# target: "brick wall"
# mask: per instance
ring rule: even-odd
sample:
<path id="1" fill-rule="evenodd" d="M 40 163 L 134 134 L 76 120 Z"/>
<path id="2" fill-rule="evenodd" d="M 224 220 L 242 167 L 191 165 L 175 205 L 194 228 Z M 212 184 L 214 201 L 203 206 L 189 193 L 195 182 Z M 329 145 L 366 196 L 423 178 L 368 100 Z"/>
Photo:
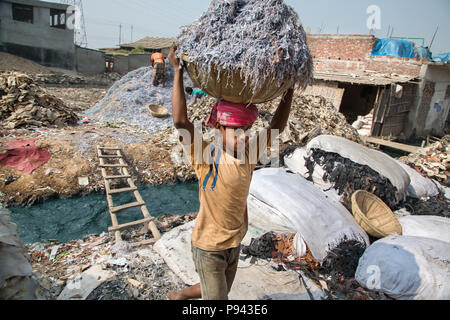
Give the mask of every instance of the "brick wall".
<path id="1" fill-rule="evenodd" d="M 377 44 L 378 39 L 371 35 L 319 35 L 311 34 L 307 38 L 311 53 L 313 56 L 315 70 L 321 71 L 334 70 L 342 70 L 347 72 L 368 70 L 375 71 L 382 73 L 394 73 L 416 77 L 419 76 L 420 71 L 423 60 L 404 58 L 377 56 L 370 56 L 372 49 Z"/>

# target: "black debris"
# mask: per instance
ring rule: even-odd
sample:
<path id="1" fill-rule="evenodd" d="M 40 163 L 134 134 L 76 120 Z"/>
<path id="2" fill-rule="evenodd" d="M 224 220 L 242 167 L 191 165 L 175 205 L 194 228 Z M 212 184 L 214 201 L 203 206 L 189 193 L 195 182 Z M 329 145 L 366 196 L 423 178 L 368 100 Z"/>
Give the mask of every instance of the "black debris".
<path id="1" fill-rule="evenodd" d="M 398 190 L 387 178 L 382 176 L 368 166 L 356 163 L 335 153 L 328 152 L 318 149 L 312 149 L 312 154 L 309 158 L 305 158 L 308 171 L 308 180 L 312 182 L 312 176 L 314 172 L 314 168 L 316 164 L 321 166 L 325 172 L 322 180 L 332 183 L 333 188 L 337 190 L 339 195 L 344 195 L 343 202 L 346 207 L 351 211 L 351 197 L 354 191 L 365 190 L 374 194 L 386 203 L 391 209 L 395 210 L 399 209 L 397 202 L 396 195 Z"/>

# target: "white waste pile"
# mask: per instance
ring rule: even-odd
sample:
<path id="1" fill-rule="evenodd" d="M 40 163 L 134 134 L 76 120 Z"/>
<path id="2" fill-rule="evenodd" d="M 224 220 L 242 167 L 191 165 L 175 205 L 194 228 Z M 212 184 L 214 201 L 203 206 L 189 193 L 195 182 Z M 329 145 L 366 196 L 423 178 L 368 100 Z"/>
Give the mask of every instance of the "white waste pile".
<path id="1" fill-rule="evenodd" d="M 253 225 L 262 230 L 269 230 L 274 226 L 279 231 L 290 230 L 290 233 L 298 234 L 295 245 L 298 257 L 306 253 L 306 243 L 317 262 L 322 263 L 326 258 L 329 252 L 345 241 L 354 240 L 366 246 L 370 244 L 367 234 L 356 222 L 353 217 L 342 204 L 327 198 L 326 194 L 319 188 L 297 174 L 290 173 L 285 169 L 268 168 L 255 171 L 250 188 L 250 195 L 248 205 L 249 224 Z"/>
<path id="2" fill-rule="evenodd" d="M 359 284 L 371 290 L 380 291 L 395 299 L 404 300 L 450 300 L 450 243 L 428 238 L 393 235 L 377 241 L 366 250 L 359 262 L 355 277 Z"/>
<path id="3" fill-rule="evenodd" d="M 266 79 L 273 79 L 274 84 L 281 85 L 287 75 L 305 87 L 312 80 L 313 65 L 312 58 L 306 40 L 306 35 L 296 12 L 281 0 L 213 0 L 208 10 L 182 33 L 177 40 L 179 54 L 188 54 L 189 61 L 200 64 L 200 71 L 205 74 L 209 74 L 214 65 L 221 69 L 231 71 L 241 68 L 246 84 L 250 79 L 250 84 L 253 88 L 254 92 L 261 88 Z"/>
<path id="4" fill-rule="evenodd" d="M 123 123 L 136 126 L 141 130 L 149 132 L 156 132 L 174 124 L 171 116 L 172 108 L 173 67 L 166 65 L 166 85 L 164 89 L 161 84 L 156 87 L 152 85 L 153 73 L 153 67 L 143 67 L 129 73 L 123 77 L 112 86 L 104 98 L 96 105 L 85 112 L 85 116 L 92 120 L 96 120 L 101 123 Z M 146 107 L 151 104 L 155 104 L 163 106 L 167 108 L 169 112 L 168 116 L 164 118 L 156 118 L 151 115 Z M 185 86 L 195 87 L 192 82 L 186 74 L 184 80 Z M 191 96 L 186 95 L 186 99 L 188 103 L 193 100 Z"/>

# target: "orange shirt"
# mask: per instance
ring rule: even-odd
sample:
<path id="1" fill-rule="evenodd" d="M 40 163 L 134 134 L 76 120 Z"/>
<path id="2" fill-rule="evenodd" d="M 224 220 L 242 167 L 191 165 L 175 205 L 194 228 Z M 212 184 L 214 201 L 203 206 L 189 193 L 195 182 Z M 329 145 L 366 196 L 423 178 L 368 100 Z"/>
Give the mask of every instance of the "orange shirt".
<path id="1" fill-rule="evenodd" d="M 152 54 L 151 58 L 151 62 L 152 64 L 155 63 L 163 63 L 163 64 L 165 63 L 164 59 L 164 55 L 161 53 L 157 52 L 153 54 Z"/>
<path id="2" fill-rule="evenodd" d="M 193 143 L 189 145 L 182 144 L 184 150 L 193 166 L 199 181 L 199 187 L 200 209 L 191 238 L 192 244 L 196 247 L 208 251 L 220 251 L 238 247 L 248 230 L 247 199 L 253 174 L 256 164 L 250 164 L 248 146 L 245 151 L 245 160 L 243 164 L 232 156 L 221 150 L 214 150 L 211 145 L 202 140 L 196 148 Z M 260 142 L 260 146 L 266 147 L 270 141 L 270 131 Z M 211 165 L 201 161 L 204 154 L 207 158 L 211 155 L 211 163 L 217 162 Z M 263 152 L 258 148 L 255 159 L 259 159 Z M 202 135 L 198 131 L 197 137 Z"/>

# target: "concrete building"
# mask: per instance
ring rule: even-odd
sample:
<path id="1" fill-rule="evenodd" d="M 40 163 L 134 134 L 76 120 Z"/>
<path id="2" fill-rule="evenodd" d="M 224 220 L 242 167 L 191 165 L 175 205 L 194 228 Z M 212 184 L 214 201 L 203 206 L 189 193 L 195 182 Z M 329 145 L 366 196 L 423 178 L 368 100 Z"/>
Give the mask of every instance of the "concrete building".
<path id="1" fill-rule="evenodd" d="M 171 46 L 176 39 L 172 38 L 158 38 L 146 37 L 136 42 L 125 44 L 121 44 L 119 49 L 111 48 L 99 49 L 106 54 L 106 60 L 110 71 L 119 73 L 120 74 L 125 74 L 129 72 L 142 67 L 146 67 L 151 65 L 150 61 L 152 53 L 160 51 L 167 58 Z M 142 49 L 142 52 L 132 51 L 138 48 Z"/>
<path id="2" fill-rule="evenodd" d="M 163 53 L 166 58 L 169 53 L 171 45 L 177 40 L 173 38 L 160 38 L 146 37 L 142 39 L 133 43 L 124 44 L 120 44 L 121 49 L 129 50 L 133 50 L 134 48 L 141 47 L 143 48 L 145 52 L 152 53 L 159 51 Z"/>
<path id="3" fill-rule="evenodd" d="M 68 29 L 66 25 L 66 15 L 67 5 L 33 0 L 0 0 L 0 50 L 31 60 L 48 67 L 58 67 L 73 70 L 75 66 L 74 30 Z"/>
<path id="4" fill-rule="evenodd" d="M 426 60 L 379 56 L 371 56 L 372 50 L 377 43 L 378 39 L 371 35 L 344 35 L 308 34 L 308 42 L 314 61 L 315 72 L 314 76 L 315 81 L 313 86 L 308 87 L 305 93 L 321 95 L 331 100 L 337 109 L 346 116 L 349 123 L 355 121 L 358 116 L 364 116 L 373 111 L 373 124 L 371 130 L 372 136 L 378 136 L 408 139 L 413 136 L 422 137 L 429 135 L 441 136 L 450 131 L 449 125 L 450 91 L 450 69 L 449 64 L 430 62 Z"/>

